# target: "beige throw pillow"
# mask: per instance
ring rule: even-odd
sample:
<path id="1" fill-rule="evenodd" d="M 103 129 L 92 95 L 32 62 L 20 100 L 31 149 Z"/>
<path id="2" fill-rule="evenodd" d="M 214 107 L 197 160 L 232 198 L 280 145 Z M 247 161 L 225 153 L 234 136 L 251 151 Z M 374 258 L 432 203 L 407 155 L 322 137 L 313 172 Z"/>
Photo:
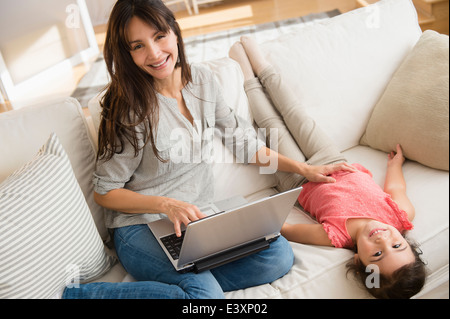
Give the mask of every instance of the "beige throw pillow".
<path id="1" fill-rule="evenodd" d="M 397 143 L 401 144 L 406 158 L 413 160 L 430 167 L 448 171 L 449 167 L 449 37 L 429 30 L 424 32 L 418 42 L 402 63 L 391 80 L 381 98 L 375 107 L 360 143 L 382 151 L 389 152 L 394 149 Z"/>

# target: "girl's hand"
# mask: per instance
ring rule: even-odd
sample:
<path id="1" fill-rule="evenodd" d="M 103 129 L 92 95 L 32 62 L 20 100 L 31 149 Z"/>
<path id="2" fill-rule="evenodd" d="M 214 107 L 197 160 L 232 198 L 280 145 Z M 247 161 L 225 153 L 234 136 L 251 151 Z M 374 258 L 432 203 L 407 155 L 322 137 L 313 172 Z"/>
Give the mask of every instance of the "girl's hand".
<path id="1" fill-rule="evenodd" d="M 197 206 L 181 201 L 171 198 L 167 198 L 164 204 L 165 208 L 164 211 L 165 213 L 174 225 L 175 232 L 178 238 L 181 236 L 181 224 L 187 226 L 190 222 L 198 220 L 207 216 L 201 212 Z"/>
<path id="2" fill-rule="evenodd" d="M 303 175 L 310 181 L 314 182 L 333 183 L 337 181 L 328 175 L 339 171 L 354 172 L 358 170 L 348 163 L 337 163 L 339 164 L 334 164 L 319 166 L 308 166 L 307 172 Z"/>
<path id="3" fill-rule="evenodd" d="M 402 166 L 405 160 L 405 158 L 403 155 L 402 149 L 399 143 L 396 147 L 396 152 L 392 151 L 392 152 L 388 154 L 388 166 L 392 166 L 397 165 Z"/>

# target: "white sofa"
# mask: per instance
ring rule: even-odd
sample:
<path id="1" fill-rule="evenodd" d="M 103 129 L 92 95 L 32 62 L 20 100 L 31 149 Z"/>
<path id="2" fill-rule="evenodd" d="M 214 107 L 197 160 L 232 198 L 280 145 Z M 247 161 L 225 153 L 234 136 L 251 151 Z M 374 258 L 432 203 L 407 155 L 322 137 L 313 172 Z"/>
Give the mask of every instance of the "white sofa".
<path id="1" fill-rule="evenodd" d="M 309 25 L 295 34 L 289 34 L 261 45 L 266 55 L 287 80 L 314 117 L 324 128 L 350 161 L 361 163 L 371 171 L 377 184 L 383 185 L 387 156 L 384 152 L 359 142 L 373 119 L 372 115 L 387 93 L 400 67 L 414 49 L 422 34 L 418 25 L 416 12 L 411 0 L 383 0 L 372 6 L 355 10 L 328 20 Z M 103 224 L 103 209 L 93 201 L 91 178 L 94 168 L 96 145 L 96 128 L 98 124 L 98 98 L 93 99 L 88 106 L 92 116 L 86 119 L 78 102 L 70 97 L 63 101 L 44 104 L 0 114 L 0 182 L 31 159 L 53 131 L 55 132 L 68 155 L 76 178 L 85 198 L 102 241 L 108 246 L 109 236 Z M 449 208 L 449 169 L 431 168 L 427 161 L 415 155 L 414 144 L 406 146 L 405 155 L 411 154 L 415 161 L 409 160 L 403 165 L 408 188 L 408 194 L 416 208 L 415 229 L 408 234 L 420 244 L 429 274 L 424 288 L 415 298 L 448 298 L 449 264 L 449 235 L 448 230 Z M 295 256 L 295 263 L 288 274 L 273 283 L 226 293 L 227 298 L 371 298 L 351 277 L 347 278 L 345 265 L 352 255 L 349 250 L 291 243 Z M 215 168 L 216 180 L 216 200 L 239 194 L 251 200 L 276 192 L 277 181 L 275 175 L 261 175 L 256 167 L 239 164 L 224 164 L 222 158 L 216 158 Z M 204 62 L 216 75 L 224 90 L 226 99 L 239 115 L 251 118 L 242 84 L 243 78 L 239 66 L 230 58 Z M 124 270 L 119 263 L 115 263 L 105 274 L 91 280 L 116 282 L 133 280 Z M 0 268 L 12 275 L 22 273 L 19 264 L 0 256 Z M 7 216 L 8 211 L 1 204 L 5 194 L 0 185 L 0 227 L 17 226 Z M 288 218 L 289 222 L 315 223 L 308 215 L 294 207 Z M 0 289 L 10 289 L 6 297 L 15 296 L 14 280 L 0 273 Z M 446 117 L 447 127 L 443 129 L 448 143 L 448 89 L 443 89 L 441 94 L 447 105 L 440 117 Z M 45 259 L 23 268 L 25 274 L 31 267 L 35 273 L 49 266 Z M 37 295 L 30 293 L 21 297 L 49 298 L 60 284 L 47 287 L 47 294 Z M 23 227 L 16 230 L 31 238 L 35 230 Z M 437 157 L 448 162 L 448 145 Z M 58 276 L 65 280 L 73 278 L 50 272 L 47 278 Z M 7 254 L 2 248 L 2 242 L 9 239 L 0 236 L 0 254 Z M 413 139 L 418 141 L 424 133 L 418 130 Z M 47 248 L 57 251 L 61 243 Z M 367 137 L 365 143 L 371 145 L 375 143 Z M 397 123 L 403 123 L 403 118 L 396 118 Z M 217 139 L 215 147 L 223 147 Z M 446 82 L 448 87 L 448 60 Z M 418 91 L 406 95 L 422 94 Z M 433 60 L 429 64 L 439 63 Z M 403 143 L 408 143 L 410 136 Z"/>

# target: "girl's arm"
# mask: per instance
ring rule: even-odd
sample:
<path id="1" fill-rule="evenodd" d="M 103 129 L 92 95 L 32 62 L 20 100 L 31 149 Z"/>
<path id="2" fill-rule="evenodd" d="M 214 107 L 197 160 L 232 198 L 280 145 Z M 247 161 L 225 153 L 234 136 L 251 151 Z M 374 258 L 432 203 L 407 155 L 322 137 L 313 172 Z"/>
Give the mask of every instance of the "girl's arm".
<path id="1" fill-rule="evenodd" d="M 356 172 L 356 168 L 346 163 L 341 163 L 329 165 L 317 166 L 311 166 L 307 164 L 293 160 L 266 147 L 262 147 L 256 154 L 250 163 L 254 163 L 259 166 L 275 166 L 274 168 L 279 171 L 294 173 L 304 176 L 308 181 L 319 182 L 334 183 L 335 179 L 329 176 L 327 176 L 338 171 Z"/>
<path id="2" fill-rule="evenodd" d="M 326 232 L 321 224 L 295 224 L 293 225 L 285 223 L 281 230 L 281 234 L 289 241 L 305 244 L 317 245 L 328 246 L 333 246 Z"/>
<path id="3" fill-rule="evenodd" d="M 384 189 L 385 192 L 391 195 L 392 199 L 396 202 L 400 209 L 404 210 L 407 214 L 410 221 L 414 220 L 415 214 L 415 210 L 406 193 L 406 183 L 403 175 L 402 166 L 405 160 L 402 151 L 401 146 L 397 144 L 396 152 L 391 152 L 388 156 L 388 161 Z"/>

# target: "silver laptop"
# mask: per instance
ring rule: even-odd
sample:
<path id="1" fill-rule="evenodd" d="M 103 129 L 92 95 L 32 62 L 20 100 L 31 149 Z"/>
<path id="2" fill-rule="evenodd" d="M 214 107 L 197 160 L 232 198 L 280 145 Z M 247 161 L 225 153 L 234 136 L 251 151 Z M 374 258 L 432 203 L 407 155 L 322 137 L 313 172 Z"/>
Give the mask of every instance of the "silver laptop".
<path id="1" fill-rule="evenodd" d="M 199 272 L 219 266 L 268 248 L 271 242 L 275 241 L 280 235 L 281 228 L 300 193 L 301 187 L 277 194 L 249 203 L 241 197 L 233 198 L 212 204 L 200 210 L 208 216 L 197 221 L 191 222 L 186 227 L 182 227 L 182 237 L 176 237 L 173 224 L 169 219 L 164 218 L 148 224 L 150 229 L 173 265 L 178 272 L 185 272 L 190 271 Z"/>

